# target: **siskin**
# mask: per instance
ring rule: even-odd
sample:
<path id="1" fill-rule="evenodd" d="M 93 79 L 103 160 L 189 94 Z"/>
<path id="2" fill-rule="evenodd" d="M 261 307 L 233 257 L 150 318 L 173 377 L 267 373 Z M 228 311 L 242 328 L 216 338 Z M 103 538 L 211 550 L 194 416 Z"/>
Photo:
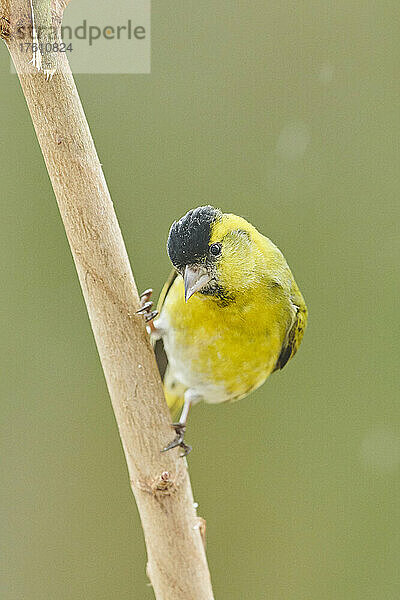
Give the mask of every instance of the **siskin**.
<path id="1" fill-rule="evenodd" d="M 154 341 L 157 360 L 163 380 L 167 403 L 173 413 L 181 410 L 180 420 L 173 425 L 177 436 L 163 451 L 180 446 L 184 457 L 192 448 L 183 441 L 190 406 L 202 400 L 208 403 L 221 403 L 241 399 L 260 386 L 272 372 L 283 368 L 300 346 L 307 320 L 307 309 L 304 299 L 280 250 L 245 219 L 233 214 L 225 214 L 211 206 L 203 206 L 190 211 L 171 226 L 166 249 L 175 270 L 164 286 L 158 305 L 159 318 L 150 323 L 150 332 Z M 150 322 L 157 312 L 151 312 L 150 289 L 142 294 L 142 312 L 147 313 L 146 320 Z"/>

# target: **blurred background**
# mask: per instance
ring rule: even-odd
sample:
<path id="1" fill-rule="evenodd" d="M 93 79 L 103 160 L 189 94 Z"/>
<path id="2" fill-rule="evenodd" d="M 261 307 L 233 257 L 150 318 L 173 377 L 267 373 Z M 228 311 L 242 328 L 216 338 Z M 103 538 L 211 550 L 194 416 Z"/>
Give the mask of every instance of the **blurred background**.
<path id="1" fill-rule="evenodd" d="M 207 202 L 247 218 L 281 247 L 309 304 L 310 322 L 301 348 L 294 361 L 244 401 L 228 406 L 196 406 L 186 436 L 195 449 L 188 460 L 199 512 L 207 521 L 208 556 L 217 599 L 239 600 L 397 600 L 400 596 L 399 556 L 400 552 L 400 433 L 398 323 L 399 264 L 399 62 L 398 3 L 353 0 L 288 2 L 152 1 L 152 71 L 150 75 L 77 75 L 77 83 L 119 218 L 139 289 L 153 286 L 158 294 L 170 268 L 164 245 L 171 222 L 191 208 Z M 145 547 L 115 422 L 79 285 L 49 180 L 18 81 L 10 72 L 6 47 L 0 47 L 0 95 L 2 103 L 0 169 L 1 496 L 1 600 L 109 600 L 150 600 L 153 596 L 145 574 Z"/>

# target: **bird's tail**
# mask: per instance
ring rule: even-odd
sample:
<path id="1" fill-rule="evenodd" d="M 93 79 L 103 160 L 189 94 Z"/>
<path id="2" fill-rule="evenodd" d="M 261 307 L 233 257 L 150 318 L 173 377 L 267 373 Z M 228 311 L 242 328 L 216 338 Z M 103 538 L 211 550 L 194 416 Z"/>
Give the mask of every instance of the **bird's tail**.
<path id="1" fill-rule="evenodd" d="M 164 384 L 164 391 L 165 397 L 173 419 L 176 419 L 179 415 L 183 406 L 184 402 L 184 393 L 186 389 L 183 385 L 174 379 L 170 373 L 170 369 L 167 367 L 164 377 L 163 386 Z"/>

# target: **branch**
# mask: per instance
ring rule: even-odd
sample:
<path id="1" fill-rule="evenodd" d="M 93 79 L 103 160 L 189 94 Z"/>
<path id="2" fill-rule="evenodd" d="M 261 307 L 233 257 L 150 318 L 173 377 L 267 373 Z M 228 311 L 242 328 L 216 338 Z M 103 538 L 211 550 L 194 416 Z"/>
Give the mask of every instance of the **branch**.
<path id="1" fill-rule="evenodd" d="M 21 23 L 28 23 L 30 18 L 27 0 L 0 0 L 0 16 L 7 26 L 1 28 L 19 77 L 51 180 L 78 274 L 108 387 L 126 458 L 132 489 L 136 499 L 143 527 L 148 556 L 148 572 L 157 600 L 212 600 L 213 596 L 208 568 L 195 510 L 186 461 L 179 457 L 179 449 L 165 454 L 160 453 L 171 433 L 169 413 L 163 396 L 162 386 L 142 317 L 135 314 L 138 307 L 138 295 L 120 230 L 96 151 L 65 54 L 60 52 L 57 71 L 52 80 L 48 81 L 29 64 L 25 53 L 21 52 L 16 32 Z"/>

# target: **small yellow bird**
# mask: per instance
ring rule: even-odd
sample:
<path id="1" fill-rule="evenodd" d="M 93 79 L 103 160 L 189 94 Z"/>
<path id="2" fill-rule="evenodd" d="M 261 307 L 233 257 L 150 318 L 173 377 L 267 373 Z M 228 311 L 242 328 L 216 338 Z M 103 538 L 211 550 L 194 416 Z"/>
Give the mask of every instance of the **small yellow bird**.
<path id="1" fill-rule="evenodd" d="M 190 406 L 202 400 L 208 403 L 221 403 L 243 398 L 261 385 L 272 372 L 282 368 L 296 352 L 301 342 L 307 320 L 306 304 L 281 251 L 242 217 L 226 214 L 211 206 L 203 206 L 190 211 L 171 226 L 166 249 L 175 270 L 164 286 L 158 305 L 159 316 L 150 326 L 152 339 L 157 340 L 155 349 L 160 371 L 163 376 L 166 399 L 172 413 L 183 407 L 179 422 L 173 424 L 177 436 L 163 451 L 180 446 L 185 456 L 192 449 L 183 440 Z M 150 321 L 156 314 L 150 301 L 151 289 L 142 294 L 142 312 L 147 313 L 146 320 Z"/>

